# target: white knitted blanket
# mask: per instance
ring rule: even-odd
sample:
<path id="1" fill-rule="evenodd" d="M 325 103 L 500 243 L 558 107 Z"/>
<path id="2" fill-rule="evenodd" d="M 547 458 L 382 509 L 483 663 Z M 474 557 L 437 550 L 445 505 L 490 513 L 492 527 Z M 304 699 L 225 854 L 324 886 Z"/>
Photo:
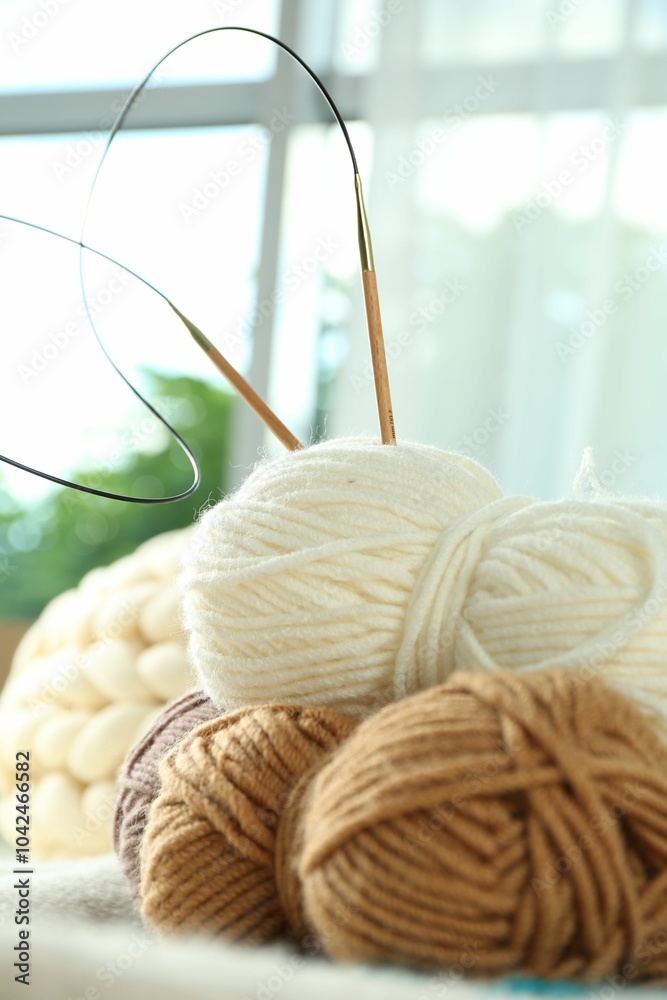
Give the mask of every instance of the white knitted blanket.
<path id="1" fill-rule="evenodd" d="M 322 959 L 304 958 L 285 946 L 242 948 L 196 940 L 159 941 L 138 921 L 114 856 L 73 861 L 36 864 L 30 879 L 29 989 L 15 981 L 19 931 L 26 927 L 15 923 L 19 889 L 14 886 L 27 876 L 14 873 L 6 854 L 0 866 L 0 998 L 33 998 L 37 1000 L 275 1000 L 450 1000 L 513 1000 L 550 995 L 605 1000 L 619 993 L 622 984 L 601 983 L 597 988 L 519 980 L 496 982 L 462 982 L 451 974 L 423 974 L 390 967 L 343 967 Z M 665 990 L 643 989 L 636 1000 L 664 1000 Z"/>

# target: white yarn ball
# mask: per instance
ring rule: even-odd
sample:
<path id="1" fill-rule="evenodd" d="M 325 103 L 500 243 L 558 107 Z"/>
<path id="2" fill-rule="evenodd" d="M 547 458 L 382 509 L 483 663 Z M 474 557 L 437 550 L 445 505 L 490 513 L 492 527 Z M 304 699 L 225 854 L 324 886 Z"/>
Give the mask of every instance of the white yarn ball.
<path id="1" fill-rule="evenodd" d="M 422 618 L 439 637 L 436 654 L 431 646 L 429 663 L 422 660 L 420 676 L 404 669 L 399 656 L 402 689 L 406 694 L 430 685 L 435 674 L 448 676 L 453 669 L 491 672 L 510 668 L 518 673 L 555 668 L 570 669 L 583 680 L 595 675 L 642 705 L 663 726 L 667 721 L 667 505 L 628 500 L 539 502 L 516 498 L 516 509 L 505 511 L 500 504 L 468 519 L 462 529 L 454 568 L 452 537 L 443 536 L 439 546 L 439 565 L 428 581 Z M 405 663 L 411 662 L 410 646 L 415 637 L 406 636 Z"/>
<path id="2" fill-rule="evenodd" d="M 661 725 L 667 725 L 667 504 L 620 499 L 544 502 L 525 497 L 503 497 L 497 482 L 472 460 L 410 443 L 391 447 L 360 440 L 334 440 L 257 467 L 235 495 L 206 512 L 199 523 L 180 581 L 190 655 L 203 688 L 216 703 L 229 709 L 278 700 L 324 704 L 362 715 L 387 702 L 443 682 L 455 670 L 492 671 L 568 668 L 584 679 L 595 674 L 636 701 Z"/>
<path id="3" fill-rule="evenodd" d="M 423 445 L 401 442 L 395 447 L 364 439 L 334 439 L 257 466 L 236 493 L 205 512 L 199 522 L 180 577 L 185 628 L 189 635 L 189 650 L 200 684 L 215 703 L 228 709 L 279 700 L 328 705 L 363 716 L 396 697 L 395 668 L 406 627 L 413 590 L 442 532 L 462 517 L 502 497 L 496 479 L 473 460 Z"/>

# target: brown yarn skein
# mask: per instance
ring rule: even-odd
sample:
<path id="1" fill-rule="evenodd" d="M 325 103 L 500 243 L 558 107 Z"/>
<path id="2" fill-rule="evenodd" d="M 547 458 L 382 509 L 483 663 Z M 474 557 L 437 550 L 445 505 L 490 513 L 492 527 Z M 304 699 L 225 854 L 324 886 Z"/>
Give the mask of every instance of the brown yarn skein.
<path id="1" fill-rule="evenodd" d="M 198 728 L 161 765 L 162 790 L 152 809 L 142 849 L 143 915 L 162 932 L 202 930 L 249 942 L 267 941 L 288 930 L 301 942 L 306 929 L 332 958 L 356 961 L 394 961 L 441 970 L 457 964 L 483 974 L 521 970 L 535 975 L 593 980 L 632 967 L 632 979 L 667 977 L 667 750 L 633 703 L 597 679 L 581 681 L 570 671 L 540 671 L 520 676 L 507 671 L 493 675 L 465 674 L 381 710 L 356 728 L 353 721 L 328 709 L 275 707 L 243 710 Z"/>
<path id="2" fill-rule="evenodd" d="M 277 825 L 291 791 L 305 773 L 342 742 L 359 723 L 335 711 L 322 708 L 279 706 L 243 709 L 201 725 L 160 763 L 161 790 L 151 809 L 141 851 L 142 916 L 159 931 L 166 934 L 204 931 L 236 941 L 257 944 L 271 941 L 287 931 L 287 920 L 277 892 L 275 865 Z"/>
<path id="3" fill-rule="evenodd" d="M 299 864 L 304 909 L 311 926 L 320 933 L 329 956 L 347 961 L 391 960 L 443 969 L 458 963 L 482 973 L 504 973 L 518 969 L 534 975 L 594 980 L 632 963 L 635 977 L 649 978 L 667 975 L 667 751 L 634 704 L 596 679 L 581 682 L 570 671 L 540 671 L 520 677 L 510 672 L 458 675 L 448 683 L 389 706 L 364 723 L 324 767 L 310 792 Z"/>
<path id="4" fill-rule="evenodd" d="M 128 753 L 118 775 L 119 792 L 115 807 L 113 822 L 114 848 L 136 904 L 140 899 L 140 872 L 139 851 L 151 803 L 160 791 L 158 765 L 167 752 L 197 726 L 222 714 L 221 710 L 200 689 L 189 692 L 167 705 L 150 728 Z"/>

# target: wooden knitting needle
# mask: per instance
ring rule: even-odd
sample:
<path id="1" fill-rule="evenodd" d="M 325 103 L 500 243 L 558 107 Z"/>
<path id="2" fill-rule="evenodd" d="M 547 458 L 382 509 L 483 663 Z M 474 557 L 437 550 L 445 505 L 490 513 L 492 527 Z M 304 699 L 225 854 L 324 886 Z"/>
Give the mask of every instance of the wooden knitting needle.
<path id="1" fill-rule="evenodd" d="M 369 227 L 364 202 L 360 174 L 355 171 L 355 191 L 357 207 L 358 233 L 364 295 L 376 395 L 382 440 L 384 444 L 396 444 L 395 427 L 390 392 L 375 268 Z"/>
<path id="2" fill-rule="evenodd" d="M 369 227 L 364 202 L 360 175 L 355 171 L 355 192 L 357 208 L 359 249 L 362 272 L 362 279 L 376 395 L 382 440 L 384 444 L 396 444 L 396 437 L 389 385 L 376 275 Z M 184 324 L 197 344 L 207 355 L 218 369 L 284 446 L 290 450 L 302 449 L 302 445 L 257 393 L 207 338 L 168 298 L 168 304 Z"/>
<path id="3" fill-rule="evenodd" d="M 216 367 L 250 406 L 281 443 L 290 450 L 299 450 L 303 447 L 300 442 L 279 419 L 266 403 L 198 328 L 180 312 L 174 304 L 167 299 L 170 306 L 186 327 L 199 347 L 206 353 Z"/>

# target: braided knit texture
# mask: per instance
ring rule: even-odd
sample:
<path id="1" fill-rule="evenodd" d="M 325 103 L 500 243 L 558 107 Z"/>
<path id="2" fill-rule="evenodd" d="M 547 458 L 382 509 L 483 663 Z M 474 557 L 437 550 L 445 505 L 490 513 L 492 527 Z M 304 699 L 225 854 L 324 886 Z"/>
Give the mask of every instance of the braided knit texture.
<path id="1" fill-rule="evenodd" d="M 159 792 L 158 766 L 163 757 L 187 734 L 203 723 L 221 715 L 220 711 L 202 691 L 192 691 L 170 703 L 158 717 L 148 731 L 129 752 L 118 775 L 118 791 L 113 820 L 113 838 L 115 851 L 135 902 L 140 899 L 140 874 L 139 851 L 151 804 Z"/>
<path id="2" fill-rule="evenodd" d="M 288 932 L 303 944 L 305 934 L 317 940 L 332 958 L 357 961 L 396 961 L 438 970 L 459 963 L 481 974 L 518 970 L 537 975 L 593 980 L 632 964 L 637 978 L 667 977 L 667 750 L 636 705 L 597 678 L 580 680 L 566 670 L 534 673 L 458 674 L 447 683 L 389 706 L 360 724 L 328 709 L 272 707 L 244 710 L 200 727 L 171 752 L 161 767 L 162 790 L 152 809 L 142 851 L 143 915 L 163 933 L 203 930 L 239 941 L 266 941 Z"/>
<path id="3" fill-rule="evenodd" d="M 180 623 L 179 594 L 175 584 L 181 557 L 193 529 L 186 527 L 155 536 L 116 562 L 90 570 L 77 586 L 54 597 L 24 636 L 14 655 L 10 674 L 0 696 L 0 838 L 14 846 L 16 841 L 15 782 L 16 748 L 30 747 L 31 759 L 30 851 L 35 860 L 101 855 L 112 851 L 112 818 L 117 795 L 116 775 L 127 752 L 149 728 L 166 704 L 194 686 Z"/>

